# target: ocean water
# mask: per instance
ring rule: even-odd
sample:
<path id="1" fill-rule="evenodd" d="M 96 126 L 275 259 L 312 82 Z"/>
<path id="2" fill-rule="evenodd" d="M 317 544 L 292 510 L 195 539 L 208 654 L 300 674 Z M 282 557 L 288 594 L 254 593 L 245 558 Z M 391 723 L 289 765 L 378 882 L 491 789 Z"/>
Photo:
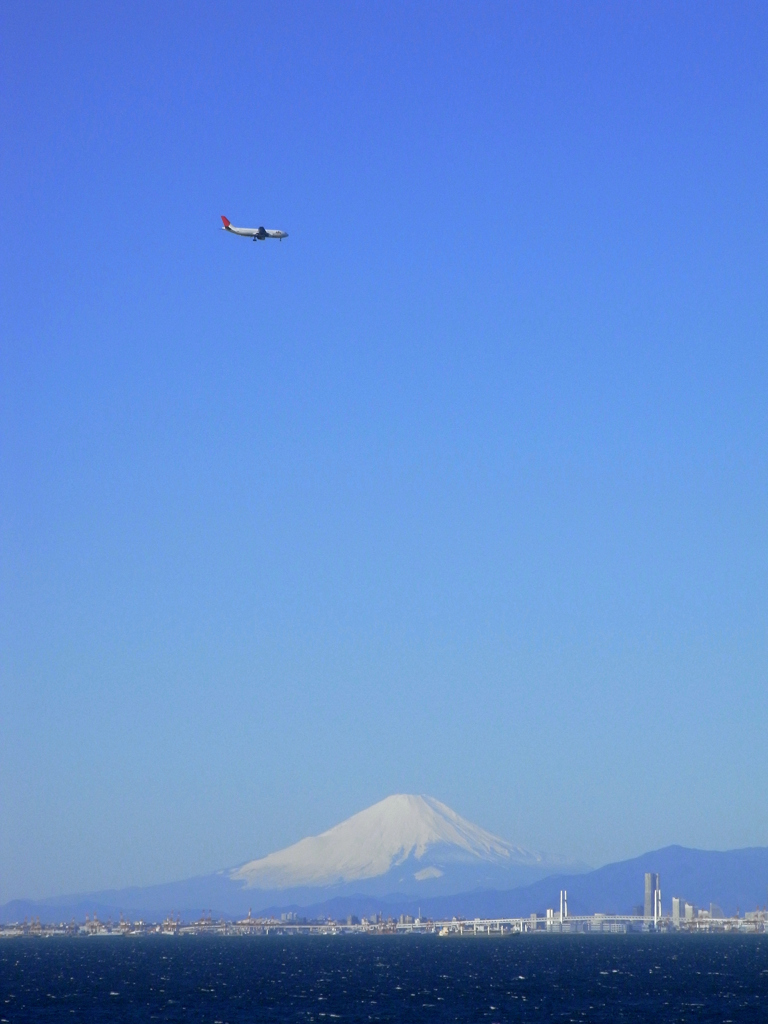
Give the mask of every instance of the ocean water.
<path id="1" fill-rule="evenodd" d="M 602 1022 L 768 1022 L 768 936 L 551 936 L 447 939 L 432 937 L 170 937 L 0 940 L 0 1021 L 15 1024 L 30 1022 L 167 1022 L 341 1024 L 348 1022 Z"/>

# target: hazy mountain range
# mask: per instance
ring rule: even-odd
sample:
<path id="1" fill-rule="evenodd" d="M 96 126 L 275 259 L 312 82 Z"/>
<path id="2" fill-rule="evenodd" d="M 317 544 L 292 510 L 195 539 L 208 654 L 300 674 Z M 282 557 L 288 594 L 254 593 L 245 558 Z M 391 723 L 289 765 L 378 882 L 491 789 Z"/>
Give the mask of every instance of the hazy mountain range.
<path id="1" fill-rule="evenodd" d="M 38 915 L 42 921 L 79 919 L 95 911 L 102 918 L 123 914 L 131 919 L 158 920 L 173 912 L 188 920 L 206 913 L 228 917 L 292 910 L 306 916 L 342 916 L 380 911 L 389 914 L 421 912 L 429 916 L 517 916 L 559 905 L 559 889 L 568 888 L 570 913 L 629 912 L 643 899 L 643 871 L 659 871 L 666 904 L 674 894 L 706 907 L 713 901 L 729 912 L 765 903 L 768 880 L 768 848 L 717 853 L 672 847 L 590 872 L 584 865 L 548 857 L 507 842 L 469 822 L 438 801 L 426 796 L 394 795 L 357 814 L 324 833 L 303 840 L 283 850 L 215 874 L 178 882 L 38 900 L 14 900 L 0 908 L 0 922 Z"/>
<path id="2" fill-rule="evenodd" d="M 301 893 L 300 899 L 316 898 L 318 889 L 341 895 L 353 892 L 381 896 L 395 892 L 425 897 L 450 894 L 477 888 L 511 888 L 577 866 L 513 845 L 472 824 L 435 799 L 426 796 L 394 795 L 355 815 L 319 836 L 309 837 L 285 849 L 230 871 L 229 878 L 261 901 L 264 893 L 280 893 L 282 899 Z"/>

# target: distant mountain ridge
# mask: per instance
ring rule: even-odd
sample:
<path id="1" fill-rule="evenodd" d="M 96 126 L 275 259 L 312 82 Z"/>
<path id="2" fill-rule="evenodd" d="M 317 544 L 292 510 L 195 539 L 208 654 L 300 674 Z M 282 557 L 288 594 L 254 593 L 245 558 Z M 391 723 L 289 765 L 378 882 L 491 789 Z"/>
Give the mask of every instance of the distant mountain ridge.
<path id="1" fill-rule="evenodd" d="M 557 862 L 505 841 L 463 818 L 446 805 L 429 796 L 399 794 L 388 797 L 318 836 L 309 837 L 285 849 L 248 863 L 230 872 L 231 880 L 242 882 L 247 889 L 274 890 L 338 886 L 383 879 L 394 873 L 401 884 L 411 887 L 406 876 L 410 873 L 417 884 L 439 879 L 460 865 L 508 873 L 516 868 L 531 869 L 539 873 Z M 380 880 L 375 888 L 383 888 Z"/>
<path id="2" fill-rule="evenodd" d="M 584 866 L 539 854 L 505 841 L 463 818 L 446 805 L 429 796 L 396 793 L 317 836 L 308 837 L 283 850 L 212 875 L 167 884 L 34 902 L 35 909 L 24 913 L 83 913 L 105 906 L 129 915 L 155 919 L 173 911 L 187 917 L 210 911 L 235 917 L 273 905 L 305 906 L 333 899 L 364 895 L 378 899 L 394 894 L 422 899 L 484 889 L 508 889 L 537 880 L 555 872 L 584 870 Z M 5 919 L 11 906 L 21 907 L 17 901 L 0 910 Z"/>
<path id="3" fill-rule="evenodd" d="M 764 907 L 768 902 L 768 847 L 757 847 L 728 851 L 704 851 L 674 845 L 580 874 L 555 874 L 531 884 L 507 890 L 492 889 L 419 899 L 401 893 L 380 901 L 365 895 L 334 898 L 314 905 L 264 909 L 293 910 L 311 917 L 343 918 L 350 914 L 362 915 L 375 912 L 396 915 L 404 913 L 438 919 L 456 916 L 467 918 L 519 917 L 558 908 L 560 890 L 567 890 L 569 912 L 573 915 L 608 913 L 631 914 L 644 900 L 644 872 L 659 872 L 662 892 L 662 909 L 665 914 L 670 913 L 672 897 L 677 896 L 706 911 L 714 902 L 728 916 Z"/>
<path id="4" fill-rule="evenodd" d="M 394 916 L 405 913 L 433 918 L 515 917 L 559 907 L 559 890 L 567 889 L 570 914 L 591 914 L 599 912 L 631 913 L 643 900 L 644 872 L 657 871 L 661 877 L 663 911 L 669 912 L 672 896 L 679 896 L 705 909 L 715 902 L 729 915 L 764 906 L 768 898 L 768 846 L 729 851 L 707 851 L 671 846 L 580 874 L 555 874 L 531 884 L 503 890 L 484 889 L 430 897 L 394 892 L 382 897 L 364 893 L 337 893 L 334 888 L 307 890 L 307 895 L 325 893 L 325 898 L 299 903 L 285 899 L 269 902 L 274 892 L 262 892 L 262 902 L 255 902 L 253 891 L 235 893 L 225 873 L 165 886 L 137 888 L 37 901 L 15 900 L 0 907 L 0 923 L 38 917 L 44 922 L 78 919 L 95 911 L 102 920 L 122 914 L 131 919 L 159 920 L 171 913 L 179 913 L 184 920 L 196 919 L 211 910 L 216 917 L 240 917 L 251 907 L 254 915 L 294 911 L 303 916 L 345 918 L 350 914 L 363 915 L 376 912 Z"/>
<path id="5" fill-rule="evenodd" d="M 0 922 L 35 916 L 43 921 L 80 920 L 95 911 L 101 917 L 159 920 L 174 913 L 189 921 L 208 913 L 229 918 L 292 910 L 304 916 L 343 916 L 381 911 L 387 914 L 418 913 L 435 918 L 458 916 L 469 917 L 522 916 L 559 906 L 559 889 L 567 889 L 570 913 L 630 912 L 643 901 L 643 876 L 646 871 L 660 872 L 663 906 L 668 909 L 674 895 L 705 908 L 717 902 L 727 914 L 764 905 L 768 897 L 768 847 L 722 852 L 693 850 L 672 846 L 591 871 L 512 845 L 471 823 L 432 797 L 399 794 L 388 798 L 321 834 L 235 868 L 180 882 L 33 901 L 17 899 L 0 908 Z"/>

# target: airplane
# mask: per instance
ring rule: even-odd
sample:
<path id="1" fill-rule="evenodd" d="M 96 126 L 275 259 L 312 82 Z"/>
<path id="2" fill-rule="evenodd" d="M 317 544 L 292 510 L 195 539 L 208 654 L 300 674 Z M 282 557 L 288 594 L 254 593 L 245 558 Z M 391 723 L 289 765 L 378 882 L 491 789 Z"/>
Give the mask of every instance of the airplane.
<path id="1" fill-rule="evenodd" d="M 262 226 L 255 228 L 246 228 L 234 227 L 226 217 L 222 215 L 221 219 L 223 223 L 223 230 L 245 237 L 250 237 L 253 241 L 262 240 L 269 238 L 275 238 L 281 241 L 283 238 L 288 237 L 288 233 L 274 229 L 267 229 Z"/>

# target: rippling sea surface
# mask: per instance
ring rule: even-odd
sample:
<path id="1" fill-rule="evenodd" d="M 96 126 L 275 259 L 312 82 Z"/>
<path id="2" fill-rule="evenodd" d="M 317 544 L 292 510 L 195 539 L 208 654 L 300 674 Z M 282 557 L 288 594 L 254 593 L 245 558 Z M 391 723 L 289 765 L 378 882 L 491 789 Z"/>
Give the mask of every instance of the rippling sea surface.
<path id="1" fill-rule="evenodd" d="M 103 1022 L 176 1021 L 233 1024 L 248 1022 L 423 1022 L 585 1021 L 594 1022 L 768 1021 L 768 941 L 762 936 L 547 936 L 445 939 L 433 937 L 172 937 L 53 939 L 16 939 L 0 942 L 0 1022 Z"/>

